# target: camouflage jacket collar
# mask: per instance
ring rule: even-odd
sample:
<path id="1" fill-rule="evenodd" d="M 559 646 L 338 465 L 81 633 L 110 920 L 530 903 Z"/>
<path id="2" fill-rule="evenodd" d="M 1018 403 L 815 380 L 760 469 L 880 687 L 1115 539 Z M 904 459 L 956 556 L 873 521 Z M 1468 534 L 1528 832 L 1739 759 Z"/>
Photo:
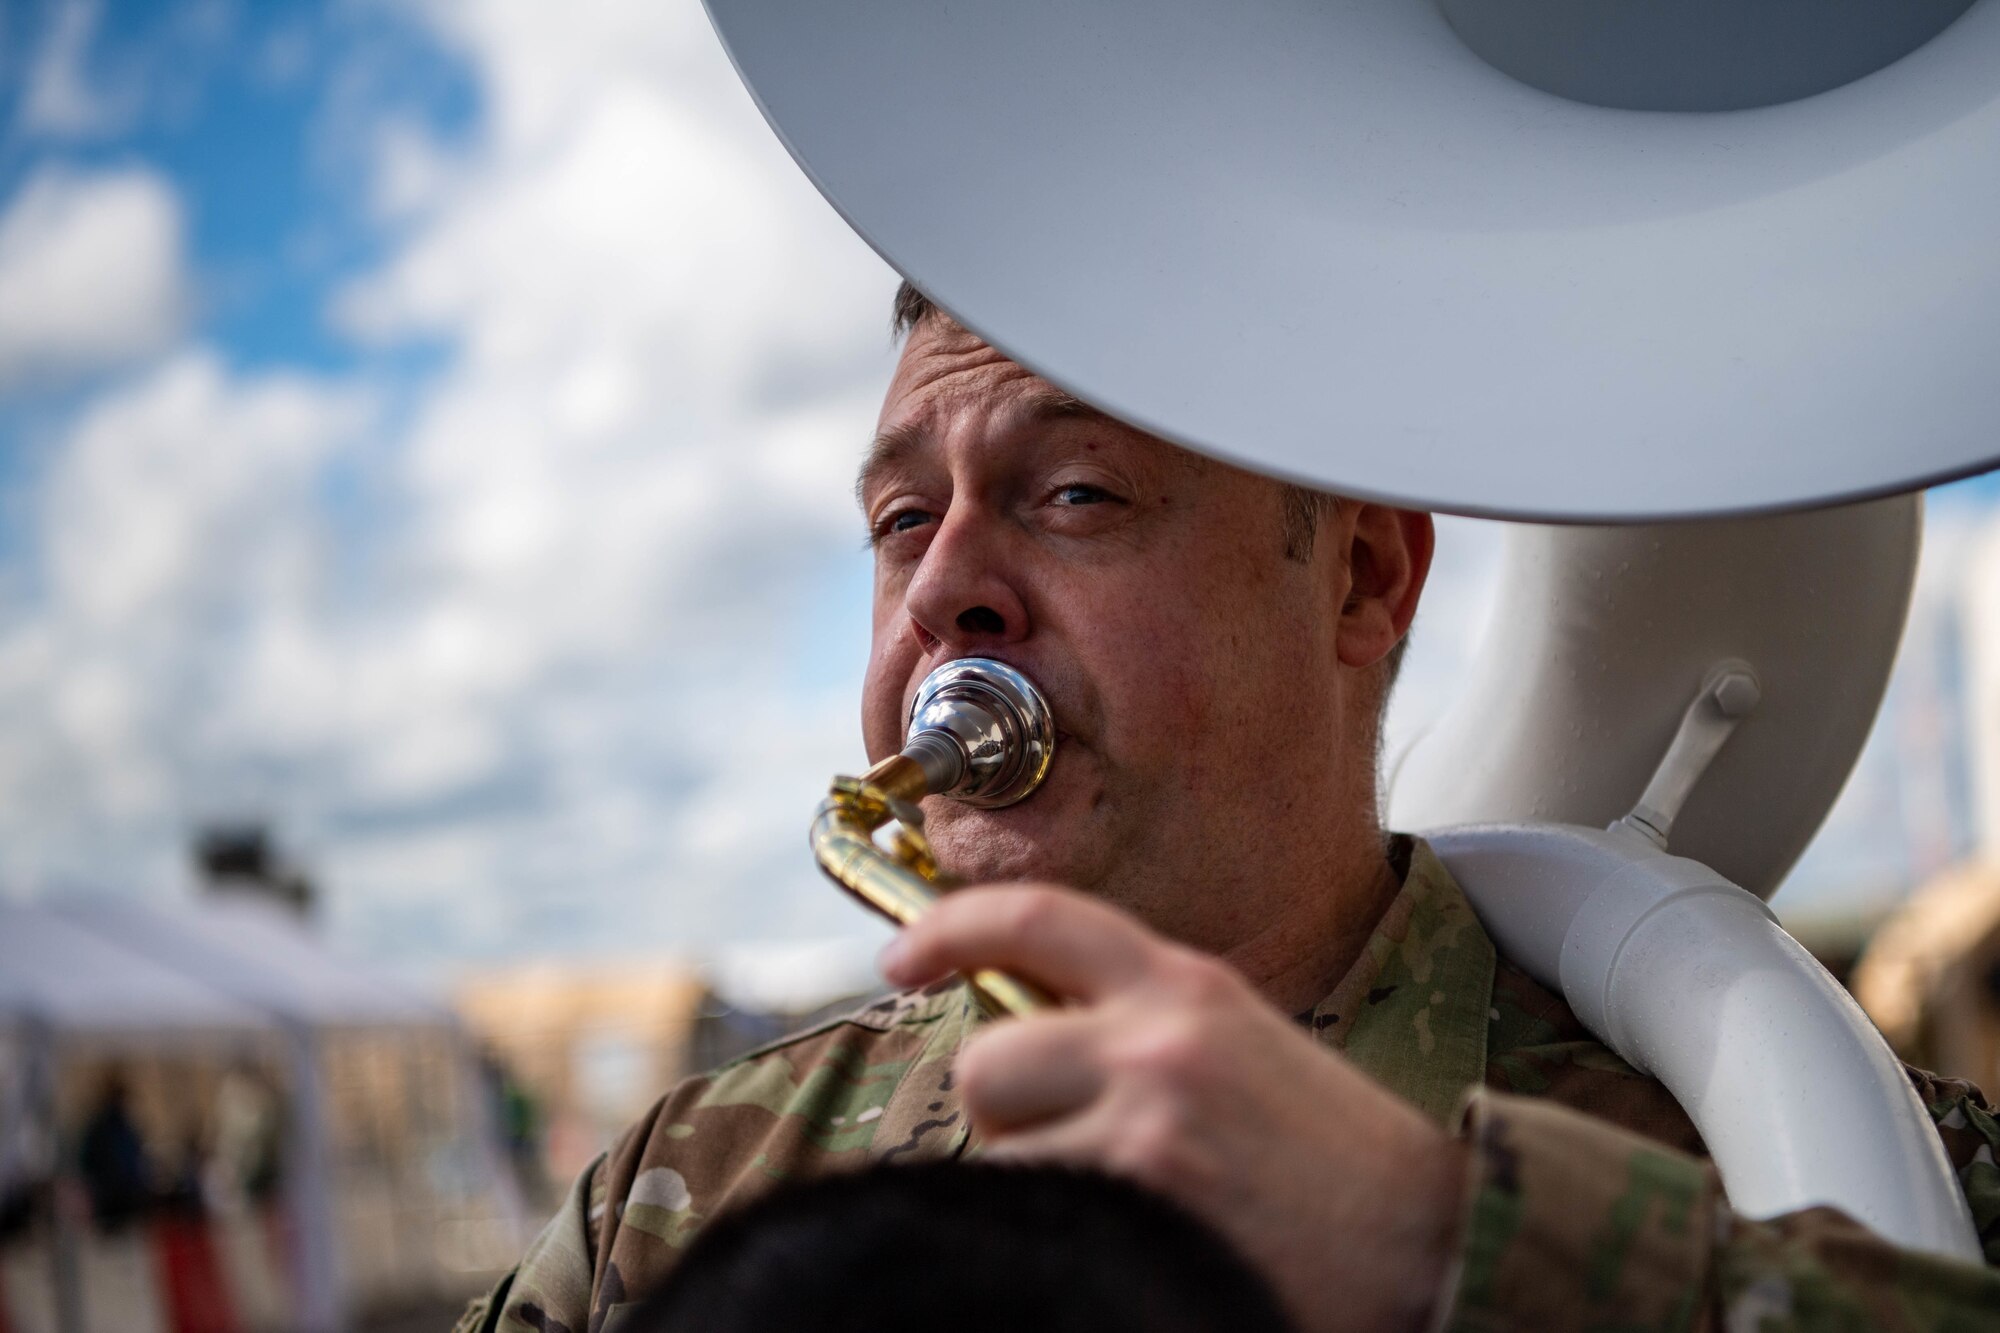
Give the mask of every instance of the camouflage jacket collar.
<path id="1" fill-rule="evenodd" d="M 1496 961 L 1495 948 L 1454 879 L 1426 844 L 1413 838 L 1401 892 L 1390 903 L 1351 969 L 1311 1013 L 1310 1027 L 1319 1040 L 1343 1052 L 1365 1073 L 1444 1124 L 1467 1089 L 1483 1082 Z"/>

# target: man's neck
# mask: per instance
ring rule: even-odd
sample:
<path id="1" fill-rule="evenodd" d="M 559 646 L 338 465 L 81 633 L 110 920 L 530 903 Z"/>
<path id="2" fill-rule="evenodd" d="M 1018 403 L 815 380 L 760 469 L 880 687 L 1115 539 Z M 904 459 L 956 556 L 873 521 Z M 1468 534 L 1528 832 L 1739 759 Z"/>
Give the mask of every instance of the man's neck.
<path id="1" fill-rule="evenodd" d="M 1293 896 L 1288 911 L 1270 917 L 1219 954 L 1257 987 L 1276 1006 L 1287 1014 L 1303 1012 L 1318 1004 L 1351 970 L 1385 912 L 1400 891 L 1406 866 L 1385 853 L 1357 866 L 1338 883 L 1328 883 L 1321 894 Z"/>

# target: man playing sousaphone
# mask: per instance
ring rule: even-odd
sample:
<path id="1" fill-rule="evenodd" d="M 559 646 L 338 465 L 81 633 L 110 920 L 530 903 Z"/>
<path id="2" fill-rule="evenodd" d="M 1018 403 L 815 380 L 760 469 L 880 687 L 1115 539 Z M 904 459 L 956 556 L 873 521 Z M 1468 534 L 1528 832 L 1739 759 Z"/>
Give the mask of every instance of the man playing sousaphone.
<path id="1" fill-rule="evenodd" d="M 906 341 L 858 487 L 876 562 L 873 641 L 862 714 L 871 759 L 897 753 L 917 685 L 942 662 L 990 656 L 1030 675 L 1051 704 L 1059 741 L 1048 777 L 1030 800 L 996 810 L 930 799 L 927 830 L 945 868 L 967 883 L 889 945 L 881 965 L 901 994 L 677 1087 L 582 1178 L 520 1266 L 460 1324 L 462 1330 L 590 1329 L 661 1282 L 704 1222 L 790 1177 L 966 1155 L 1099 1167 L 1150 1186 L 1209 1222 L 1267 1276 L 1304 1329 L 1969 1328 L 2000 1319 L 2000 1271 L 1894 1249 L 1831 1208 L 1753 1222 L 1729 1211 L 1693 1127 L 1668 1093 L 1593 1040 L 1561 1001 L 1499 955 L 1453 880 L 1421 841 L 1384 832 L 1377 809 L 1379 720 L 1432 555 L 1428 515 L 1304 491 L 1184 451 L 1102 414 L 1006 359 L 906 285 L 895 307 Z M 1966 1192 L 1990 1264 L 2000 1260 L 2000 1117 L 1972 1086 L 1912 1073 Z M 1061 1008 L 988 1024 L 959 975 L 992 967 L 1042 987 Z"/>

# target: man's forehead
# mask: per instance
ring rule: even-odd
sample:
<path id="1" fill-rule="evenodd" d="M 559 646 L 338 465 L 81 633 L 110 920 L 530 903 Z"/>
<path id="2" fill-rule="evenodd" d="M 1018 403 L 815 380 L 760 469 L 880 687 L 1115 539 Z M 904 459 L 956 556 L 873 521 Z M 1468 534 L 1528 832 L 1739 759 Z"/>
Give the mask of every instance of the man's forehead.
<path id="1" fill-rule="evenodd" d="M 1199 473 L 1208 467 L 1206 459 L 1120 421 L 1026 369 L 957 324 L 933 316 L 912 330 L 886 398 L 877 433 L 857 475 L 856 494 L 864 499 L 872 481 L 941 448 L 945 437 L 969 425 L 981 436 L 1033 440 L 1039 430 L 1070 422 L 1093 422 L 1104 428 L 1094 440 L 1137 450 Z"/>
<path id="2" fill-rule="evenodd" d="M 885 413 L 885 423 L 872 440 L 857 475 L 856 495 L 865 495 L 873 478 L 940 448 L 942 436 L 950 428 L 946 419 L 957 413 L 990 409 L 994 417 L 985 424 L 999 426 L 1005 435 L 1018 435 L 1042 423 L 1081 419 L 1102 421 L 1122 432 L 1177 455 L 1185 452 L 1138 434 L 1075 397 L 1043 381 L 1033 380 L 1024 383 L 1021 391 L 994 402 L 937 403 L 901 414 L 892 422 Z"/>
<path id="3" fill-rule="evenodd" d="M 1091 413 L 1092 409 L 1017 363 L 970 332 L 936 315 L 912 329 L 899 359 L 882 409 L 881 426 L 886 430 L 970 406 L 1006 410 L 1056 410 L 1075 415 Z"/>

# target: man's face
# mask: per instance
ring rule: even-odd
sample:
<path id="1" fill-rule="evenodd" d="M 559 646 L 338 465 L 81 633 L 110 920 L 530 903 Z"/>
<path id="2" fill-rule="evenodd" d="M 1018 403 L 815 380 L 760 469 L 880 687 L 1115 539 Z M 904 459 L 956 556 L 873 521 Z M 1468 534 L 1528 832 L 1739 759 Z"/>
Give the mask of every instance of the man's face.
<path id="1" fill-rule="evenodd" d="M 876 556 L 872 649 L 864 698 L 864 732 L 872 760 L 899 750 L 915 687 L 938 664 L 965 656 L 992 656 L 1028 672 L 1048 697 L 1059 729 L 1055 759 L 1045 784 L 1022 804 L 986 811 L 935 798 L 926 803 L 930 834 L 947 868 L 973 881 L 1032 878 L 1064 882 L 1119 902 L 1183 939 L 1230 932 L 1230 881 L 1257 871 L 1267 839 L 1314 840 L 1313 804 L 1350 797 L 1358 771 L 1372 827 L 1373 725 L 1356 725 L 1355 691 L 1372 683 L 1342 658 L 1342 606 L 1350 594 L 1344 540 L 1327 540 L 1347 512 L 1328 520 L 1310 558 L 1287 557 L 1281 488 L 1274 482 L 1199 457 L 1093 412 L 946 321 L 927 319 L 912 333 L 888 394 L 860 493 Z"/>

